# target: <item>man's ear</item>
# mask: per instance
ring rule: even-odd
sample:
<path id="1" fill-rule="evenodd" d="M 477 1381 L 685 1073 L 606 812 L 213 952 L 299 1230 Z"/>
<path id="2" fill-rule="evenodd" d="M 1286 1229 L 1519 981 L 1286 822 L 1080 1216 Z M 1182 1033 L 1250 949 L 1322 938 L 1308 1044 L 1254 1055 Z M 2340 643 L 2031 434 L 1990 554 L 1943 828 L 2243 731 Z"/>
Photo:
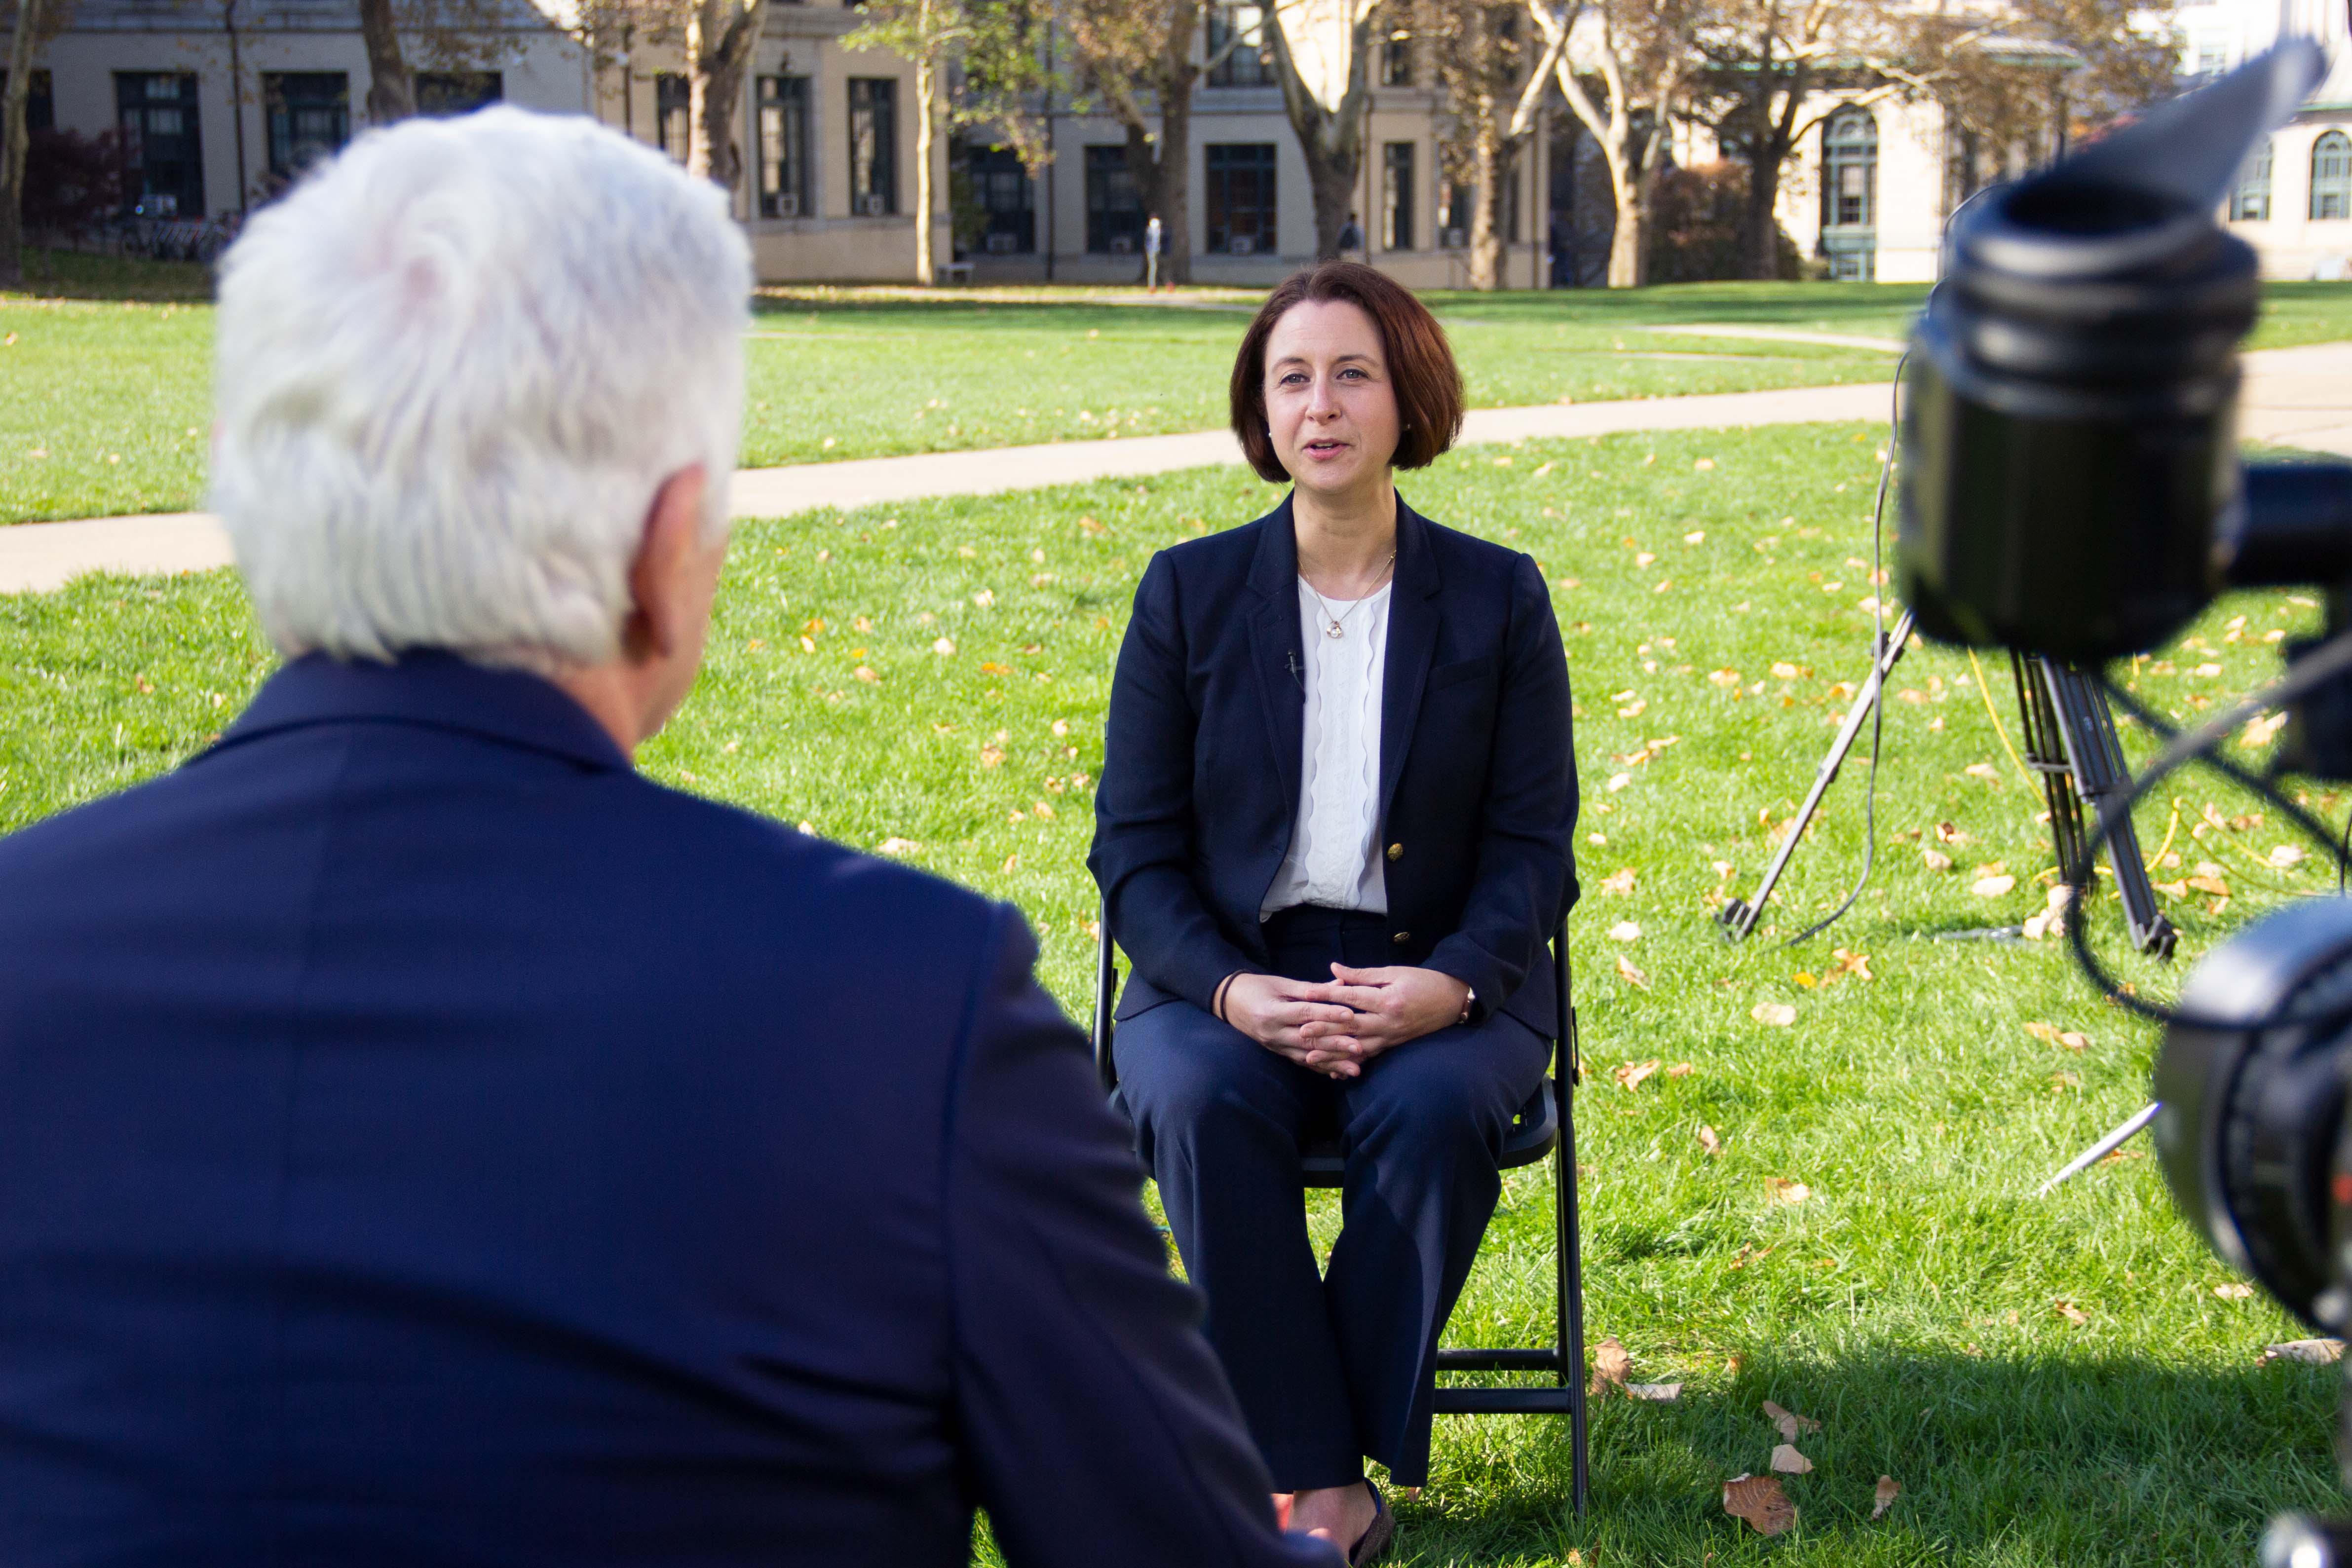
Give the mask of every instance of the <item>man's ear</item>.
<path id="1" fill-rule="evenodd" d="M 663 481 L 649 507 L 628 576 L 633 605 L 623 633 L 624 653 L 632 660 L 643 661 L 663 657 L 677 650 L 691 635 L 694 614 L 694 567 L 703 552 L 703 505 L 706 485 L 705 468 L 699 463 L 677 471 Z"/>

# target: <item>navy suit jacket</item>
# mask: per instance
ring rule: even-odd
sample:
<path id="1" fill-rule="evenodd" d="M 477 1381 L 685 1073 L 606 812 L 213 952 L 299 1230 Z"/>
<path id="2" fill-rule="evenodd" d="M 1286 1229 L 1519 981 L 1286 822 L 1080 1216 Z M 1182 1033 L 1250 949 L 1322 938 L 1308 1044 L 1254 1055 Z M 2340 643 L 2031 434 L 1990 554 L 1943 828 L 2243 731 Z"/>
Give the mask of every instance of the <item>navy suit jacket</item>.
<path id="1" fill-rule="evenodd" d="M 1474 1022 L 1502 1008 L 1549 1039 L 1556 1030 L 1555 984 L 1544 945 L 1577 897 L 1571 843 L 1577 807 L 1568 670 L 1548 591 L 1531 558 L 1428 521 L 1400 499 L 1382 698 L 1378 816 L 1394 963 L 1428 967 L 1465 980 L 1475 991 Z M 1180 997 L 1205 1009 L 1226 975 L 1269 963 L 1257 913 L 1288 852 L 1298 811 L 1305 713 L 1296 537 L 1289 497 L 1265 518 L 1157 553 L 1140 582 L 1116 668 L 1090 863 L 1134 972 L 1117 1009 L 1122 1019 Z"/>
<path id="2" fill-rule="evenodd" d="M 1139 1173 L 1072 1028 L 1031 977 L 1033 946 L 1016 910 L 643 779 L 581 708 L 544 681 L 428 654 L 389 668 L 304 658 L 276 675 L 224 739 L 174 774 L 0 839 L 0 1563 L 43 1565 L 943 1564 L 964 1563 L 976 1504 L 1013 1564 L 1324 1563 L 1321 1544 L 1276 1535 L 1262 1466 L 1138 1198 Z"/>

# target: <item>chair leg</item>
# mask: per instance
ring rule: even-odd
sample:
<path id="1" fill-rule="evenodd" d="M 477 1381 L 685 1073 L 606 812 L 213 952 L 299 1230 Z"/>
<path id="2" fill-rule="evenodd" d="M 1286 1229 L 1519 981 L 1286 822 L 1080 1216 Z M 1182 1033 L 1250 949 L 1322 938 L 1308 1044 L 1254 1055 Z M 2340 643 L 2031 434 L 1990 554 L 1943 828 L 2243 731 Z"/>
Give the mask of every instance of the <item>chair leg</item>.
<path id="1" fill-rule="evenodd" d="M 1576 1148 L 1573 1120 L 1573 1054 L 1570 1047 L 1570 1067 L 1554 1076 L 1559 1141 L 1555 1148 L 1556 1218 L 1556 1322 L 1559 1327 L 1561 1376 L 1568 1394 L 1570 1425 L 1573 1512 L 1580 1519 L 1586 1511 L 1589 1490 L 1588 1416 Z"/>

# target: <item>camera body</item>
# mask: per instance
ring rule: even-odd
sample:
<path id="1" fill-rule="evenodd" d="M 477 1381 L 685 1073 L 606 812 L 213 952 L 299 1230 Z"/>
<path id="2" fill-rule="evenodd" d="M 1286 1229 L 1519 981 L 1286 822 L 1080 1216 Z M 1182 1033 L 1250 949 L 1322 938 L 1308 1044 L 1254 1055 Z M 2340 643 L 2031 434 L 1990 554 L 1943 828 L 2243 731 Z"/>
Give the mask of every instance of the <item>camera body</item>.
<path id="1" fill-rule="evenodd" d="M 2246 154 L 2317 85 L 2320 50 L 2297 39 L 2024 181 L 1986 192 L 1956 214 L 1947 234 L 1944 277 L 1914 329 L 1902 422 L 1898 585 L 1923 633 L 1944 642 L 2001 646 L 2091 666 L 2167 642 L 2225 589 L 2308 584 L 2325 591 L 2326 634 L 2288 645 L 2288 726 L 2276 769 L 2352 780 L 2352 463 L 2241 463 L 2237 450 L 2238 348 L 2260 304 L 2257 257 L 2213 218 Z M 2155 1070 L 2158 1157 L 2181 1211 L 2220 1254 L 2320 1333 L 2352 1329 L 2352 1134 L 2345 1115 L 2352 1067 L 2352 899 L 2315 897 L 2254 922 L 2197 965 L 2169 1020 Z M 2352 1563 L 2352 1525 L 2287 1518 L 2265 1540 L 2264 1563 L 2283 1568 Z M 2338 1448 L 2352 1487 L 2352 1428 Z"/>

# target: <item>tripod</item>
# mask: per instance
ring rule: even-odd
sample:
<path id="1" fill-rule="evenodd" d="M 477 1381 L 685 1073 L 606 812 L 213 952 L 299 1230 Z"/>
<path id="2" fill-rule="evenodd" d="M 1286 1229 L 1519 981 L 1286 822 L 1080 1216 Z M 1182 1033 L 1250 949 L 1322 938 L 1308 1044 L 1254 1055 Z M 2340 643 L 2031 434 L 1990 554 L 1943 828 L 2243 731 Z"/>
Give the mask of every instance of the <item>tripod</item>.
<path id="1" fill-rule="evenodd" d="M 2061 874 L 2090 890 L 2084 805 L 2096 812 L 2105 800 L 2126 789 L 2127 775 L 2109 707 L 2100 688 L 2079 670 L 2049 659 L 2011 654 L 2012 674 L 2022 717 L 2028 765 L 2042 777 Z M 1856 695 L 1802 804 L 1790 822 L 1752 899 L 1733 899 L 1716 917 L 1732 941 L 1748 936 L 1848 754 L 1910 637 L 1914 618 L 1907 609 L 1891 631 L 1882 634 L 1870 674 Z M 2109 832 L 2106 843 L 2134 946 L 2166 958 L 2172 953 L 2176 933 L 2156 904 L 2132 823 L 2126 816 Z"/>

